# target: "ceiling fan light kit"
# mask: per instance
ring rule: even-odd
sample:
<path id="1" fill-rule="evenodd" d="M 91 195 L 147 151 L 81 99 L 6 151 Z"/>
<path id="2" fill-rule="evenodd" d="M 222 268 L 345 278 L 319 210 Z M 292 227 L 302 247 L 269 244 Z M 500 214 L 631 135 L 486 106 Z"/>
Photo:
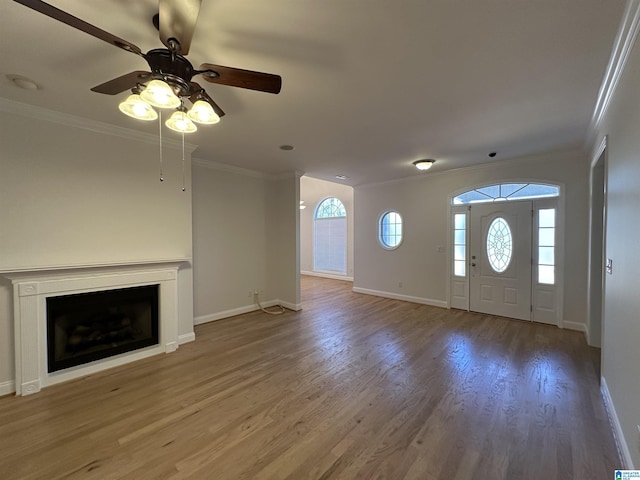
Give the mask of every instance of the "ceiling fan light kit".
<path id="1" fill-rule="evenodd" d="M 111 95 L 116 95 L 128 90 L 133 93 L 118 106 L 125 115 L 144 120 L 152 120 L 158 117 L 151 107 L 147 108 L 139 102 L 145 102 L 152 107 L 178 109 L 165 124 L 171 124 L 183 133 L 197 130 L 193 122 L 204 124 L 217 124 L 225 113 L 198 83 L 191 81 L 195 75 L 200 75 L 208 82 L 276 94 L 280 92 L 282 80 L 280 76 L 271 74 L 205 63 L 196 70 L 186 56 L 190 48 L 202 0 L 159 0 L 159 12 L 152 20 L 159 32 L 160 39 L 166 48 L 153 49 L 145 53 L 137 46 L 40 0 L 13 0 L 16 2 L 121 49 L 139 56 L 146 61 L 151 71 L 133 71 L 92 88 L 94 92 Z M 187 112 L 184 100 L 189 100 L 194 106 Z"/>
<path id="2" fill-rule="evenodd" d="M 164 181 L 162 151 L 162 113 L 155 111 L 153 107 L 160 109 L 176 109 L 164 123 L 168 128 L 182 134 L 182 190 L 185 191 L 185 167 L 184 134 L 197 131 L 196 123 L 208 125 L 218 123 L 225 113 L 198 83 L 191 81 L 195 75 L 201 75 L 208 82 L 277 94 L 281 88 L 281 76 L 205 63 L 197 71 L 187 58 L 202 0 L 159 0 L 159 12 L 152 20 L 159 32 L 160 39 L 166 48 L 153 49 L 145 53 L 137 46 L 40 0 L 13 0 L 16 2 L 121 49 L 144 58 L 151 71 L 134 71 L 91 88 L 95 92 L 114 96 L 130 89 L 129 97 L 119 104 L 119 110 L 130 117 L 147 121 L 158 119 L 160 147 L 160 182 Z M 187 99 L 193 105 L 189 111 L 184 105 Z M 16 80 L 12 80 L 16 85 L 21 86 Z"/>
<path id="3" fill-rule="evenodd" d="M 197 100 L 193 105 L 191 109 L 187 113 L 188 117 L 195 122 L 203 124 L 215 124 L 219 122 L 220 118 L 215 112 L 210 104 L 203 100 Z"/>
<path id="4" fill-rule="evenodd" d="M 181 104 L 180 98 L 176 95 L 168 84 L 162 80 L 154 79 L 143 89 L 140 95 L 141 99 L 148 103 L 150 105 L 159 108 L 175 108 L 180 106 Z"/>
<path id="5" fill-rule="evenodd" d="M 148 121 L 156 120 L 158 116 L 157 112 L 136 93 L 132 93 L 127 99 L 119 104 L 119 110 L 123 113 L 133 118 Z"/>
<path id="6" fill-rule="evenodd" d="M 171 116 L 165 123 L 168 128 L 174 131 L 182 133 L 192 133 L 197 131 L 197 127 L 188 116 L 187 113 L 181 110 L 176 110 Z"/>

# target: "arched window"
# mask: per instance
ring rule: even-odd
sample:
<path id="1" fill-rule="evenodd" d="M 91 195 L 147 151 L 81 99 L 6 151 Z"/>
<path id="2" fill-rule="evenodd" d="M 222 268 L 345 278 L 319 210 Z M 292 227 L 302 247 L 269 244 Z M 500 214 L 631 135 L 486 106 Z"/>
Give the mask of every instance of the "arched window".
<path id="1" fill-rule="evenodd" d="M 559 186 L 533 183 L 505 183 L 482 187 L 465 192 L 453 197 L 452 204 L 455 205 L 520 200 L 526 200 L 559 196 Z"/>
<path id="2" fill-rule="evenodd" d="M 346 210 L 342 202 L 337 197 L 329 197 L 320 202 L 315 211 L 314 224 L 314 270 L 317 271 L 337 274 L 346 275 L 346 267 L 347 235 L 346 228 L 347 224 L 346 219 Z"/>

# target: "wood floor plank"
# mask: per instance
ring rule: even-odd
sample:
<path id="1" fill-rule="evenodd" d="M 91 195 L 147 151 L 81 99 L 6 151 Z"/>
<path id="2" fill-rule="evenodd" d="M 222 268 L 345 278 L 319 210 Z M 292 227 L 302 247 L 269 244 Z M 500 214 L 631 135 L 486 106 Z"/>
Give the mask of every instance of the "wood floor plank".
<path id="1" fill-rule="evenodd" d="M 275 316 L 254 312 L 196 327 L 196 342 L 184 345 L 174 354 L 156 356 L 80 379 L 49 387 L 32 397 L 0 397 L 0 479 L 213 479 L 290 480 L 367 479 L 428 480 L 610 478 L 619 461 L 598 385 L 599 350 L 586 346 L 583 334 L 538 324 L 352 293 L 349 282 L 302 276 L 303 311 Z"/>

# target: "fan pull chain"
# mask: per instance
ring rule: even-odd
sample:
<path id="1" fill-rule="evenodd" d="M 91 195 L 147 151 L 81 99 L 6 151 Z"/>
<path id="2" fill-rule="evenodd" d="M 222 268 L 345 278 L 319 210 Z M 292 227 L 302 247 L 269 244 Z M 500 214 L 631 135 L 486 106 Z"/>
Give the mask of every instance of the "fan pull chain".
<path id="1" fill-rule="evenodd" d="M 182 189 L 183 193 L 186 190 L 185 185 L 185 149 L 184 130 L 182 133 Z"/>
<path id="2" fill-rule="evenodd" d="M 158 112 L 159 126 L 159 139 L 160 153 L 159 157 L 160 161 L 160 182 L 164 182 L 163 171 L 163 161 L 162 140 L 162 111 L 160 108 Z"/>

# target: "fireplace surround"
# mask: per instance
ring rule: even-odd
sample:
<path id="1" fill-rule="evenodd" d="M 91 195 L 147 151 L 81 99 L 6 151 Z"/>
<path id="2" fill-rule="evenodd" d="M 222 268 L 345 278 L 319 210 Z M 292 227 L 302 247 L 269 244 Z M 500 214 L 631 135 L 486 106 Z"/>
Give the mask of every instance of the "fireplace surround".
<path id="1" fill-rule="evenodd" d="M 5 271 L 1 274 L 10 279 L 13 285 L 15 365 L 16 373 L 15 389 L 17 395 L 27 395 L 37 393 L 41 388 L 61 382 L 91 374 L 102 370 L 157 354 L 174 352 L 178 346 L 178 270 L 185 260 L 164 260 L 139 263 L 76 266 L 66 267 Z M 157 338 L 149 345 L 143 345 L 131 351 L 119 352 L 106 358 L 96 358 L 75 366 L 64 365 L 56 371 L 49 371 L 49 347 L 47 343 L 47 301 L 56 297 L 98 293 L 149 286 L 157 290 L 157 315 L 158 319 Z"/>

